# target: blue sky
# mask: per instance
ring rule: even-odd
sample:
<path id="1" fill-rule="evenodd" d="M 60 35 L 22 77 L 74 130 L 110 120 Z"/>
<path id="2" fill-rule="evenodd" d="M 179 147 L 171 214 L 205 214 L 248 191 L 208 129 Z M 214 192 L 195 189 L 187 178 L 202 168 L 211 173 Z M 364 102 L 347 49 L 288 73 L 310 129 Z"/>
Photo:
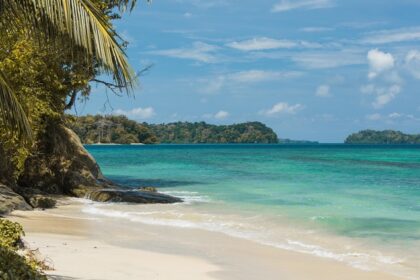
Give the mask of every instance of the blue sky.
<path id="1" fill-rule="evenodd" d="M 133 12 L 117 23 L 118 32 L 130 43 L 127 51 L 130 61 L 137 71 L 152 63 L 152 69 L 140 79 L 140 85 L 135 91 L 135 98 L 113 96 L 103 88 L 95 85 L 89 101 L 77 105 L 77 114 L 125 114 L 131 119 L 155 123 L 179 121 L 204 121 L 217 124 L 227 124 L 248 121 L 262 121 L 274 129 L 281 138 L 317 140 L 324 142 L 342 142 L 348 134 L 365 128 L 380 129 L 397 129 L 409 133 L 420 133 L 420 1 L 416 0 L 263 0 L 259 1 L 241 0 L 156 0 L 150 5 L 141 1 Z"/>

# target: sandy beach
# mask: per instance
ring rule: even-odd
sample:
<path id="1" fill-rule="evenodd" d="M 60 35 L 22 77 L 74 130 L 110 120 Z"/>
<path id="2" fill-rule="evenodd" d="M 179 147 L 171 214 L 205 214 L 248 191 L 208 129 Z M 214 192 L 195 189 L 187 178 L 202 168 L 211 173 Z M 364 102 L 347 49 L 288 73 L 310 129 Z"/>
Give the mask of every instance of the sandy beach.
<path id="1" fill-rule="evenodd" d="M 77 201 L 65 199 L 57 208 L 46 211 L 14 211 L 9 218 L 22 224 L 26 230 L 25 242 L 33 249 L 39 249 L 41 256 L 55 269 L 47 272 L 51 279 L 198 279 L 368 279 L 404 279 L 377 271 L 363 271 L 336 261 L 266 246 L 243 239 L 231 237 L 220 233 L 201 230 L 139 224 L 134 228 L 129 224 L 108 218 L 93 218 L 81 212 L 82 204 Z"/>

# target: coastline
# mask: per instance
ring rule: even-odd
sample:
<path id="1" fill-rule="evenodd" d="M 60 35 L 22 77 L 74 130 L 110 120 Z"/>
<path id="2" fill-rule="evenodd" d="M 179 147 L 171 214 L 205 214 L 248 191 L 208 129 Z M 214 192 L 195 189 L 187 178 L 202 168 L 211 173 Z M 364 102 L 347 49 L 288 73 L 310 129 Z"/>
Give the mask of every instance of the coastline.
<path id="1" fill-rule="evenodd" d="M 26 234 L 25 240 L 32 249 L 38 248 L 42 257 L 50 261 L 55 270 L 47 273 L 57 279 L 256 279 L 261 276 L 267 279 L 327 279 L 402 279 L 384 272 L 360 270 L 336 261 L 259 244 L 252 241 L 228 236 L 222 233 L 206 231 L 201 229 L 177 228 L 155 225 L 138 224 L 134 227 L 130 222 L 106 217 L 92 217 L 82 211 L 84 204 L 80 200 L 62 199 L 57 208 L 45 211 L 15 211 L 8 218 L 21 223 L 24 227 Z"/>

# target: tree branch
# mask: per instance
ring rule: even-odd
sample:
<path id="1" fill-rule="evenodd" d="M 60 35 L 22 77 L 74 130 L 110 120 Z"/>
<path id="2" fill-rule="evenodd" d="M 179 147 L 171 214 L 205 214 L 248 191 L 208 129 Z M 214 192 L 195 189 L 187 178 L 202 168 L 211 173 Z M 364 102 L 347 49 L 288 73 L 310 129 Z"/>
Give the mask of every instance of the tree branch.
<path id="1" fill-rule="evenodd" d="M 72 93 L 71 97 L 69 101 L 66 105 L 64 109 L 67 110 L 72 108 L 72 107 L 75 103 L 77 95 L 77 90 L 73 90 Z"/>

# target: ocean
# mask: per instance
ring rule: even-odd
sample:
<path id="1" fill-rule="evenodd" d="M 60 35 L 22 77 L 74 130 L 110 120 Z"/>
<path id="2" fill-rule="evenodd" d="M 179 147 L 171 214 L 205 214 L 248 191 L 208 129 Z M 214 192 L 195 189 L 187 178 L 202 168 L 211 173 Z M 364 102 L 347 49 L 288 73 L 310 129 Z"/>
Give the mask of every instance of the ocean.
<path id="1" fill-rule="evenodd" d="M 364 270 L 386 270 L 409 279 L 418 279 L 420 272 L 420 145 L 400 146 L 323 144 L 319 145 L 233 145 L 142 145 L 138 146 L 122 145 L 91 145 L 85 146 L 98 162 L 105 176 L 127 187 L 154 186 L 165 193 L 181 197 L 186 201 L 180 204 L 160 206 L 89 204 L 84 211 L 92 215 L 102 215 L 131 221 L 135 227 L 143 223 L 170 227 L 191 228 L 220 232 L 232 236 L 251 240 L 265 245 L 314 255 L 339 261 Z"/>

